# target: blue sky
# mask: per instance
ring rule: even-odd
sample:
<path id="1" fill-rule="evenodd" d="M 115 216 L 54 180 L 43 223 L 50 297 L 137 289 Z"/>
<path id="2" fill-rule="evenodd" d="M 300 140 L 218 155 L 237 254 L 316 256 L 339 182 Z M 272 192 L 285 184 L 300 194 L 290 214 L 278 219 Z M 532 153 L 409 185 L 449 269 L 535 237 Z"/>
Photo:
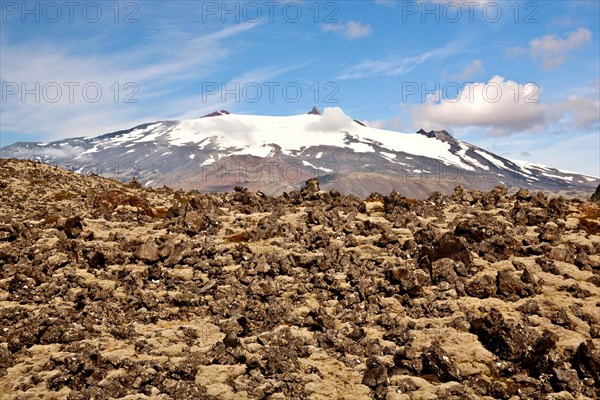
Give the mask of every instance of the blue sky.
<path id="1" fill-rule="evenodd" d="M 65 2 L 61 1 L 1 1 L 0 80 L 2 85 L 0 118 L 1 146 L 18 141 L 46 141 L 75 136 L 92 136 L 156 120 L 191 118 L 219 109 L 248 114 L 285 115 L 305 113 L 312 107 L 340 107 L 349 115 L 375 126 L 404 132 L 445 128 L 457 137 L 509 158 L 539 163 L 600 176 L 600 41 L 600 1 L 388 1 L 125 1 Z"/>

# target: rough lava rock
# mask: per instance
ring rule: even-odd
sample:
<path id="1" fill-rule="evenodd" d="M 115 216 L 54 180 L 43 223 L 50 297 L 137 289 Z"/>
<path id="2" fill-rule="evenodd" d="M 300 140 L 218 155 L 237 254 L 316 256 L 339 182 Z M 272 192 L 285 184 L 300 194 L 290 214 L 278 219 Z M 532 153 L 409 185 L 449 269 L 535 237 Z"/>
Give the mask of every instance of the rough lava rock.
<path id="1" fill-rule="evenodd" d="M 274 197 L 242 187 L 223 193 L 146 188 L 96 176 L 83 176 L 32 161 L 0 160 L 0 398 L 5 399 L 53 398 L 70 400 L 95 398 L 254 399 L 351 398 L 355 399 L 600 398 L 600 269 L 600 209 L 597 202 L 523 190 L 514 193 L 501 186 L 485 192 L 458 187 L 450 196 L 435 191 L 425 200 L 416 200 L 396 191 L 372 194 L 364 199 L 335 190 L 321 191 L 317 179 L 309 180 L 304 188 Z M 424 133 L 453 142 L 444 132 Z"/>

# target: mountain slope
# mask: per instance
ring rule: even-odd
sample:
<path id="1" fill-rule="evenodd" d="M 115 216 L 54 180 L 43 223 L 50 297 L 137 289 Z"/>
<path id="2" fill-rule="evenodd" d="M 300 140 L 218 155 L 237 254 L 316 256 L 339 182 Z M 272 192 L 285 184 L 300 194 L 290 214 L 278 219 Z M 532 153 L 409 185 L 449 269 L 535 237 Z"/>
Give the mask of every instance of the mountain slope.
<path id="1" fill-rule="evenodd" d="M 222 191 L 242 186 L 272 194 L 294 189 L 310 177 L 320 177 L 325 189 L 336 188 L 364 197 L 374 191 L 387 192 L 395 189 L 412 196 L 422 197 L 435 190 L 448 192 L 458 185 L 486 191 L 499 184 L 511 187 L 525 187 L 536 190 L 578 190 L 593 191 L 600 181 L 596 178 L 532 164 L 517 163 L 456 139 L 445 131 L 420 132 L 409 134 L 372 128 L 348 117 L 338 108 L 327 108 L 322 115 L 315 108 L 308 114 L 284 117 L 237 115 L 221 110 L 196 119 L 177 121 L 160 121 L 92 138 L 72 138 L 49 143 L 16 143 L 2 149 L 2 157 L 26 158 L 56 164 L 81 173 L 94 173 L 126 180 L 134 176 L 143 184 L 157 187 L 162 185 L 206 191 Z"/>

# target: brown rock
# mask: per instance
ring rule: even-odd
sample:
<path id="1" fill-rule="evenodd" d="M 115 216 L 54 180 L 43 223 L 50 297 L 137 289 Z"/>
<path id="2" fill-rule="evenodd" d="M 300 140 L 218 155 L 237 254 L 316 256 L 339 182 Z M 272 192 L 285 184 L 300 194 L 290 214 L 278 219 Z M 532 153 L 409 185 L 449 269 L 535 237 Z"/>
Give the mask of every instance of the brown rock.
<path id="1" fill-rule="evenodd" d="M 529 190 L 520 188 L 515 195 L 515 198 L 519 201 L 523 201 L 527 202 L 531 200 L 533 196 L 531 192 Z"/>
<path id="2" fill-rule="evenodd" d="M 578 348 L 573 359 L 573 364 L 577 370 L 585 376 L 592 378 L 596 382 L 596 386 L 600 384 L 600 351 L 593 340 L 588 340 L 581 343 Z"/>
<path id="3" fill-rule="evenodd" d="M 433 344 L 422 353 L 423 366 L 423 373 L 433 373 L 443 382 L 454 381 L 458 381 L 462 380 L 460 372 L 453 358 L 449 356 L 447 352 L 437 344 Z"/>
<path id="4" fill-rule="evenodd" d="M 581 386 L 579 379 L 575 370 L 569 368 L 563 367 L 556 367 L 558 368 L 553 368 L 553 372 L 551 380 L 552 386 L 558 391 L 567 391 L 573 394 L 580 392 Z"/>
<path id="5" fill-rule="evenodd" d="M 230 347 L 233 348 L 238 346 L 240 342 L 239 338 L 235 332 L 230 332 L 224 337 L 223 342 L 224 343 L 226 347 Z"/>
<path id="6" fill-rule="evenodd" d="M 73 217 L 67 218 L 61 228 L 64 231 L 68 238 L 75 238 L 79 236 L 83 229 L 82 223 L 81 222 L 81 218 L 77 216 Z"/>
<path id="7" fill-rule="evenodd" d="M 388 381 L 388 377 L 387 368 L 383 366 L 379 365 L 380 366 L 374 366 L 366 370 L 363 376 L 362 383 L 363 384 L 371 388 L 375 388 L 381 385 L 387 385 Z"/>
<path id="8" fill-rule="evenodd" d="M 466 245 L 465 239 L 463 238 L 456 237 L 453 232 L 447 232 L 438 239 L 434 241 L 431 245 L 424 244 L 422 252 L 421 265 L 425 262 L 427 265 L 427 260 L 430 266 L 434 261 L 444 258 L 448 258 L 458 262 L 459 261 L 467 266 L 471 265 L 471 255 Z M 427 242 L 424 237 L 416 242 Z M 415 233 L 415 239 L 417 239 L 417 235 Z"/>
<path id="9" fill-rule="evenodd" d="M 403 282 L 407 280 L 411 272 L 412 271 L 408 268 L 404 266 L 399 266 L 401 267 L 394 267 L 387 271 L 387 275 L 390 282 L 394 284 L 398 284 Z"/>
<path id="10" fill-rule="evenodd" d="M 102 251 L 101 251 L 95 250 L 97 251 L 92 251 L 88 253 L 86 259 L 87 257 L 88 265 L 92 268 L 101 268 L 105 266 L 106 262 L 106 260 L 105 256 Z"/>
<path id="11" fill-rule="evenodd" d="M 529 295 L 525 290 L 525 285 L 516 274 L 512 271 L 505 270 L 498 272 L 496 281 L 497 285 L 497 293 L 506 297 L 513 300 Z"/>
<path id="12" fill-rule="evenodd" d="M 527 300 L 527 301 L 518 307 L 517 310 L 527 315 L 539 314 L 540 310 L 538 303 L 534 300 Z"/>
<path id="13" fill-rule="evenodd" d="M 529 295 L 538 294 L 542 293 L 542 288 L 543 280 L 537 277 L 536 277 L 534 273 L 530 267 L 525 267 L 521 276 L 521 281 L 526 284 L 526 290 Z"/>
<path id="14" fill-rule="evenodd" d="M 302 189 L 310 193 L 316 193 L 320 191 L 319 182 L 318 178 L 312 178 L 307 181 L 306 182 L 306 186 Z"/>
<path id="15" fill-rule="evenodd" d="M 152 241 L 147 241 L 138 247 L 134 255 L 138 259 L 143 261 L 149 264 L 154 263 L 160 260 L 160 257 L 157 245 Z"/>
<path id="16" fill-rule="evenodd" d="M 482 344 L 493 353 L 504 360 L 515 361 L 521 360 L 526 353 L 529 344 L 531 340 L 532 333 L 519 323 L 507 321 L 499 311 L 494 309 L 483 318 L 475 320 L 471 322 L 472 327 Z"/>
<path id="17" fill-rule="evenodd" d="M 492 296 L 496 294 L 497 288 L 496 283 L 496 279 L 489 274 L 485 274 L 480 277 L 473 279 L 467 283 L 466 288 L 466 292 L 471 296 L 483 299 Z"/>
<path id="18" fill-rule="evenodd" d="M 547 223 L 541 230 L 539 234 L 539 239 L 542 241 L 550 242 L 551 243 L 560 239 L 560 230 L 558 226 L 554 223 Z"/>
<path id="19" fill-rule="evenodd" d="M 552 323 L 563 327 L 567 329 L 571 329 L 573 327 L 573 323 L 570 318 L 567 312 L 564 308 L 560 308 L 562 309 L 557 310 L 551 319 Z"/>
<path id="20" fill-rule="evenodd" d="M 455 267 L 455 263 L 452 259 L 448 258 L 443 258 L 432 262 L 431 269 L 431 278 L 433 283 L 438 283 L 444 281 L 453 284 L 457 281 L 458 277 L 456 273 Z"/>

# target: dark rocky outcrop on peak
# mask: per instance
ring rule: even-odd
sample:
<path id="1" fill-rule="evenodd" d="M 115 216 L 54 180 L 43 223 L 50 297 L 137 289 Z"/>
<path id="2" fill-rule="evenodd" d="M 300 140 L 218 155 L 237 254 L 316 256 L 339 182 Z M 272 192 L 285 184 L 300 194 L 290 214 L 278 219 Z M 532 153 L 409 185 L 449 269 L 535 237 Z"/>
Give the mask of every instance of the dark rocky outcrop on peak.
<path id="1" fill-rule="evenodd" d="M 201 118 L 213 117 L 230 114 L 230 112 L 226 110 L 218 110 L 220 111 L 215 111 L 208 114 L 202 116 Z"/>
<path id="2" fill-rule="evenodd" d="M 427 398 L 462 399 L 594 399 L 600 397 L 600 205 L 583 199 L 568 199 L 522 190 L 512 195 L 503 186 L 484 192 L 457 187 L 451 195 L 435 193 L 420 201 L 396 191 L 361 198 L 324 188 L 317 178 L 277 197 L 239 186 L 227 194 L 140 187 L 136 181 L 125 183 L 97 176 L 83 176 L 43 164 L 17 160 L 0 160 L 0 391 L 2 399 L 54 398 L 59 399 L 163 398 L 168 399 L 416 399 Z"/>
<path id="3" fill-rule="evenodd" d="M 425 136 L 430 138 L 434 138 L 447 142 L 454 142 L 455 140 L 453 136 L 445 130 L 437 131 L 433 131 L 433 130 L 428 132 L 423 129 L 420 129 L 417 133 Z"/>

